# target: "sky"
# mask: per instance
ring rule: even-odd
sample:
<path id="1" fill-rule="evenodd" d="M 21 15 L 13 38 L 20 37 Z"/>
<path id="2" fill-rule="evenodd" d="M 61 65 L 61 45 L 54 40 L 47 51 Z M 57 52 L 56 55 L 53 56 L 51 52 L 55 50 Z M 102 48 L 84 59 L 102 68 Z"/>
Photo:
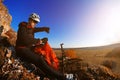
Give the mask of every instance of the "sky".
<path id="1" fill-rule="evenodd" d="M 40 32 L 35 34 L 35 37 L 38 38 L 48 37 L 49 43 L 52 47 L 57 48 L 59 48 L 61 43 L 64 43 L 64 47 L 66 48 L 81 47 L 86 47 L 101 46 L 120 42 L 120 0 L 4 0 L 4 3 L 7 8 L 8 8 L 9 12 L 12 16 L 12 20 L 11 25 L 13 29 L 17 32 L 18 28 L 18 24 L 23 21 L 28 21 L 28 18 L 30 14 L 35 12 L 36 13 L 40 15 L 40 23 L 38 23 L 36 27 L 44 27 L 42 26 L 50 27 L 50 33 L 48 34 L 44 32 Z"/>

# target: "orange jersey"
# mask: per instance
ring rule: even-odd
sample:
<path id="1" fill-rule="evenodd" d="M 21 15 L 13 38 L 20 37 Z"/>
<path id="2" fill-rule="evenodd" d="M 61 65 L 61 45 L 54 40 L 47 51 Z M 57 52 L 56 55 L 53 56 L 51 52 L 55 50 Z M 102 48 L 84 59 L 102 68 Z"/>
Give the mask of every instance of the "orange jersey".
<path id="1" fill-rule="evenodd" d="M 42 47 L 37 47 L 35 48 L 35 52 L 41 54 L 45 57 L 45 59 L 48 64 L 49 65 L 58 70 L 59 62 L 59 60 L 57 58 L 55 53 L 48 43 L 48 42 Z"/>

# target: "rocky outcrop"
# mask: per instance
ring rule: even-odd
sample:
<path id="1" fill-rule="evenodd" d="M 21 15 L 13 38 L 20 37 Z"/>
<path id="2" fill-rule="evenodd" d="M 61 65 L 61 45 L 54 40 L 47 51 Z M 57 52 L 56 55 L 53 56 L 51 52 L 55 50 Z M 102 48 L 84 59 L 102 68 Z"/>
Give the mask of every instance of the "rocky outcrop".
<path id="1" fill-rule="evenodd" d="M 23 65 L 23 61 L 22 63 L 16 56 L 15 58 L 15 52 L 14 48 L 17 34 L 16 33 L 11 27 L 12 16 L 9 14 L 8 10 L 2 2 L 4 1 L 2 0 L 0 0 L 0 80 L 39 80 L 40 77 L 35 75 L 24 67 Z"/>
<path id="2" fill-rule="evenodd" d="M 15 45 L 16 37 L 16 32 L 12 29 L 10 25 L 11 25 L 12 17 L 9 13 L 8 10 L 2 2 L 4 0 L 0 0 L 0 27 L 3 26 L 3 31 L 1 35 L 2 36 L 7 37 L 12 45 Z"/>
<path id="3" fill-rule="evenodd" d="M 4 26 L 5 28 L 4 27 L 5 32 L 9 30 L 11 28 L 10 25 L 12 20 L 12 16 L 9 14 L 7 9 L 1 1 L 0 3 L 0 24 Z"/>

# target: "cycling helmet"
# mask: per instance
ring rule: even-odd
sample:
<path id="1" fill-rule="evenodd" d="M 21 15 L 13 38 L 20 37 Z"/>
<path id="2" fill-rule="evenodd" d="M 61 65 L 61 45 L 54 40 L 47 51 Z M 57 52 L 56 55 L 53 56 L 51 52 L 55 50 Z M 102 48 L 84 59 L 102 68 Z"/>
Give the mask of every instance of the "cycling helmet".
<path id="1" fill-rule="evenodd" d="M 28 17 L 31 19 L 37 22 L 40 22 L 40 18 L 38 14 L 34 13 L 33 13 Z"/>

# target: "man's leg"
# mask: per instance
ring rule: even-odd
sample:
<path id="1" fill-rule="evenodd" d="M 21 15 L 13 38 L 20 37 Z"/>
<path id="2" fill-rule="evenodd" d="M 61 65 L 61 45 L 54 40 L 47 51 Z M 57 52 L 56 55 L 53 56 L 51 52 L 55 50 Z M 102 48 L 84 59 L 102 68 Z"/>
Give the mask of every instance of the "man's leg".
<path id="1" fill-rule="evenodd" d="M 64 77 L 63 74 L 62 74 L 59 72 L 55 70 L 48 65 L 44 59 L 45 58 L 41 55 L 36 54 L 32 52 L 29 48 L 25 48 L 23 49 L 23 48 L 16 51 L 18 56 L 20 56 L 22 59 L 34 64 L 38 67 L 45 73 L 46 73 L 46 75 L 50 77 L 57 78 L 59 80 L 64 80 L 63 77 Z"/>

